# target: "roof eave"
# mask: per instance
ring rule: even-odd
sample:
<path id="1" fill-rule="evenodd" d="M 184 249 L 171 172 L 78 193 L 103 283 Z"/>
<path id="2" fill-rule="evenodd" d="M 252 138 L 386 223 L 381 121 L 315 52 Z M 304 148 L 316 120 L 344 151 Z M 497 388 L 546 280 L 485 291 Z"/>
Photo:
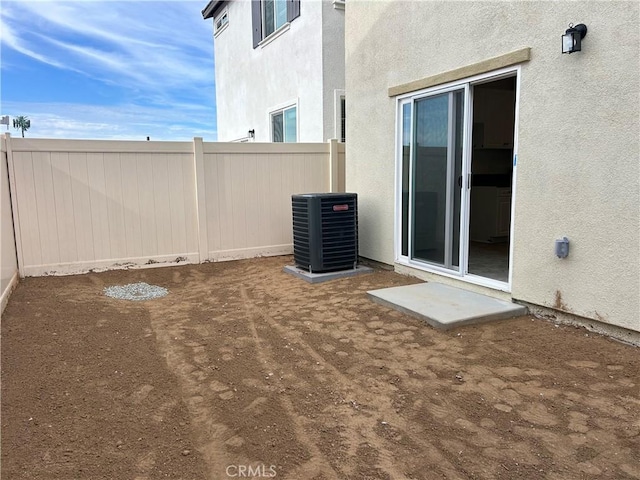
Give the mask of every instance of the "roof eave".
<path id="1" fill-rule="evenodd" d="M 205 20 L 213 17 L 217 10 L 221 7 L 225 0 L 210 0 L 206 7 L 202 11 L 202 15 Z"/>

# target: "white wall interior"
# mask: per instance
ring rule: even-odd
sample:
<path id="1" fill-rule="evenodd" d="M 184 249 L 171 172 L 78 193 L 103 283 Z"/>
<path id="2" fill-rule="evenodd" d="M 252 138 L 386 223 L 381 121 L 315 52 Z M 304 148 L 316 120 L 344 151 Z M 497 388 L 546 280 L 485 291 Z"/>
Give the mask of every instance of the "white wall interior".
<path id="1" fill-rule="evenodd" d="M 531 60 L 521 65 L 518 140 L 513 249 L 512 298 L 634 330 L 640 330 L 640 228 L 639 111 L 640 72 L 636 65 L 640 54 L 639 4 L 635 2 L 441 2 L 381 1 L 349 3 L 346 12 L 346 75 L 349 151 L 347 190 L 359 193 L 361 255 L 387 263 L 394 263 L 394 223 L 396 99 L 388 96 L 388 88 L 483 61 L 530 46 Z M 570 23 L 584 23 L 589 27 L 580 52 L 563 56 L 560 38 Z M 554 254 L 554 240 L 566 236 L 572 241 L 568 259 L 558 259 Z"/>

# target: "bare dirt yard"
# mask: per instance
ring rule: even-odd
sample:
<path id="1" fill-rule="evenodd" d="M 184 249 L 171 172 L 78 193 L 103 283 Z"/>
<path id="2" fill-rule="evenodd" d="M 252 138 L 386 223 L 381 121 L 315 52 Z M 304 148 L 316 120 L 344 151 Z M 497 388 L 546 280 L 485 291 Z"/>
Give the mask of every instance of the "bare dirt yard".
<path id="1" fill-rule="evenodd" d="M 368 300 L 366 290 L 416 282 L 388 271 L 313 285 L 281 272 L 290 256 L 233 262 L 23 280 L 15 291 L 2 318 L 2 479 L 220 479 L 243 478 L 322 479 L 611 479 L 640 478 L 640 350 L 573 327 L 562 326 L 529 317 L 442 332 Z M 136 302 L 104 297 L 103 287 L 141 281 L 169 289 L 165 298 Z"/>

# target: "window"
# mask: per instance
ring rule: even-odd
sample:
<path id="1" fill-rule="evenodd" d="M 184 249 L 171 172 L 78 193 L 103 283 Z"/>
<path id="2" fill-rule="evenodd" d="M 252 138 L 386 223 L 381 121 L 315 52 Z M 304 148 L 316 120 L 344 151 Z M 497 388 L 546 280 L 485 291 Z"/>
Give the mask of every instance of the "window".
<path id="1" fill-rule="evenodd" d="M 225 8 L 214 20 L 214 36 L 216 36 L 227 26 L 229 21 L 228 14 L 228 10 Z"/>
<path id="2" fill-rule="evenodd" d="M 265 39 L 273 34 L 288 23 L 292 22 L 296 18 L 300 15 L 300 0 L 252 0 L 253 47 L 254 49 Z"/>
<path id="3" fill-rule="evenodd" d="M 287 21 L 287 0 L 262 0 L 263 29 L 265 38 L 270 35 L 285 24 Z"/>
<path id="4" fill-rule="evenodd" d="M 282 110 L 271 113 L 271 120 L 272 142 L 283 142 L 290 143 L 297 142 L 297 110 L 296 105 Z"/>

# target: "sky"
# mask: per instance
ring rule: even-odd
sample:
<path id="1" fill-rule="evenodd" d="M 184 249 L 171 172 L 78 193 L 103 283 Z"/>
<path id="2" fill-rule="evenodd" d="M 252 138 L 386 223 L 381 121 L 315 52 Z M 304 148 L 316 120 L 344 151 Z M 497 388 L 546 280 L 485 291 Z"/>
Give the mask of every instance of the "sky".
<path id="1" fill-rule="evenodd" d="M 201 13 L 208 0 L 175 0 L 166 2 L 146 0 L 113 1 L 107 0 L 46 1 L 0 0 L 0 114 L 13 118 L 20 115 L 29 116 L 31 127 L 24 136 L 35 138 L 101 139 L 154 140 L 186 141 L 201 136 L 207 141 L 216 141 L 216 119 L 212 20 L 203 20 Z M 11 125 L 9 131 L 13 137 L 21 135 Z M 0 125 L 0 132 L 6 132 L 6 126 Z"/>

